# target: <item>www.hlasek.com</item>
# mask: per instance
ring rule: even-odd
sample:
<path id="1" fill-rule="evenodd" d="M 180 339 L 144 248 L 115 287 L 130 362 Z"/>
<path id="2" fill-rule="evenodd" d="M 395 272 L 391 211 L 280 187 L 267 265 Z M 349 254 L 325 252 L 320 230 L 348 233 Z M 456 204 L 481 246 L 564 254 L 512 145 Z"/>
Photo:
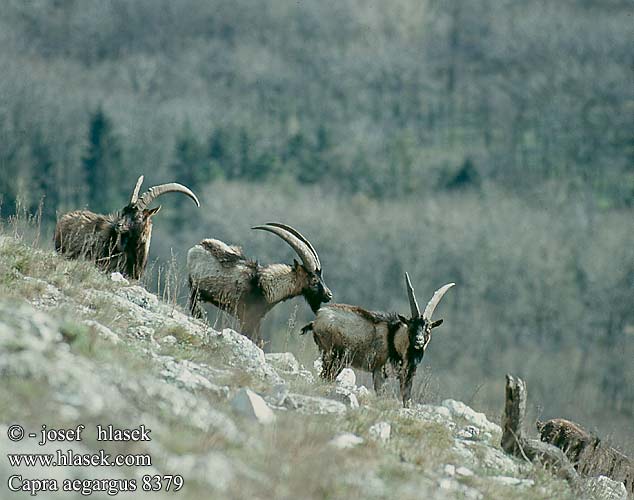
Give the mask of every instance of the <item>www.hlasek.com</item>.
<path id="1" fill-rule="evenodd" d="M 84 479 L 28 478 L 21 474 L 11 474 L 7 482 L 8 491 L 36 496 L 41 492 L 72 492 L 88 496 L 95 492 L 102 492 L 112 496 L 128 492 L 156 492 L 160 491 L 177 492 L 183 488 L 184 480 L 181 475 L 143 475 L 140 480 L 133 478 L 106 478 Z M 150 454 L 108 454 L 102 448 L 95 453 L 78 453 L 70 449 L 58 449 L 53 453 L 8 453 L 7 457 L 10 467 L 148 467 L 153 464 Z M 10 441 L 19 442 L 25 438 L 32 439 L 40 446 L 55 443 L 81 442 L 85 426 L 81 425 L 68 429 L 52 429 L 43 424 L 40 431 L 27 433 L 22 426 L 15 424 L 8 427 L 7 435 Z M 95 439 L 101 442 L 143 442 L 151 441 L 150 434 L 151 430 L 142 425 L 134 429 L 119 429 L 109 425 L 105 426 L 97 425 Z"/>

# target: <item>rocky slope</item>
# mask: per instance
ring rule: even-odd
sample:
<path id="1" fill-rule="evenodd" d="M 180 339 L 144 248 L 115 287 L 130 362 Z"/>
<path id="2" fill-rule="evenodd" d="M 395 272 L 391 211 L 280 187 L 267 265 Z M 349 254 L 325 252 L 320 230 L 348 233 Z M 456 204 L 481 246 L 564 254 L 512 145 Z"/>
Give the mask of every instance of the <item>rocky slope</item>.
<path id="1" fill-rule="evenodd" d="M 22 480 L 13 479 L 13 486 L 29 484 L 25 479 L 42 478 L 55 479 L 60 489 L 65 484 L 79 484 L 95 491 L 93 498 L 105 498 L 104 484 L 120 490 L 134 478 L 138 491 L 120 491 L 123 498 L 382 498 L 519 498 L 528 499 L 577 498 L 564 481 L 555 478 L 550 472 L 506 456 L 499 447 L 500 427 L 461 402 L 448 399 L 438 406 L 421 404 L 403 410 L 393 398 L 378 398 L 356 383 L 353 371 L 345 370 L 335 385 L 324 384 L 289 353 L 264 353 L 246 338 L 230 329 L 217 331 L 119 276 L 103 276 L 86 263 L 68 261 L 7 236 L 0 241 L 0 499 L 29 494 L 8 492 L 9 477 L 21 475 Z M 58 449 L 87 454 L 103 449 L 110 454 L 149 454 L 152 465 L 137 466 L 55 467 L 10 465 L 8 453 L 55 453 Z M 149 441 L 106 442 L 97 440 L 96 425 L 125 429 L 150 428 Z M 143 492 L 144 478 L 160 475 L 181 475 L 185 484 L 179 492 L 167 491 L 164 477 L 161 492 Z M 49 429 L 72 429 L 85 425 L 81 441 L 55 441 L 39 446 L 43 423 Z M 603 479 L 588 483 L 587 498 L 625 498 L 621 486 Z M 81 492 L 39 492 L 37 498 L 80 498 Z M 28 435 L 15 443 L 7 438 L 19 423 Z"/>

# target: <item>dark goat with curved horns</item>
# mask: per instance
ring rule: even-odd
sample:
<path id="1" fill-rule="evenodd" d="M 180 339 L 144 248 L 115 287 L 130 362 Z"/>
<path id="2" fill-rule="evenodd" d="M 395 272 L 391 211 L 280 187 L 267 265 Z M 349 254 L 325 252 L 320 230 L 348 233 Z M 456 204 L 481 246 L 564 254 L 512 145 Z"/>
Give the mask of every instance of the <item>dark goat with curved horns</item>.
<path id="1" fill-rule="evenodd" d="M 331 301 L 332 294 L 323 280 L 320 259 L 312 244 L 297 230 L 285 224 L 273 222 L 251 228 L 273 233 L 289 244 L 302 260 L 301 264 L 294 260 L 293 266 L 282 264 L 261 265 L 255 261 L 246 258 L 239 247 L 228 245 L 221 241 L 213 239 L 205 239 L 190 249 L 187 256 L 187 267 L 190 290 L 190 308 L 193 316 L 201 318 L 202 312 L 198 301 L 209 302 L 239 319 L 241 331 L 255 342 L 262 344 L 259 331 L 262 318 L 279 302 L 301 295 L 305 298 L 312 310 L 316 312 L 322 303 Z"/>
<path id="2" fill-rule="evenodd" d="M 142 174 L 138 179 L 128 204 L 120 211 L 106 215 L 99 214 L 86 210 L 73 211 L 62 215 L 58 220 L 55 230 L 54 241 L 56 251 L 71 259 L 85 258 L 94 262 L 102 270 L 112 272 L 118 271 L 125 276 L 138 280 L 146 268 L 152 232 L 152 217 L 160 210 L 160 206 L 148 210 L 149 205 L 161 195 L 172 192 L 182 193 L 192 199 L 199 208 L 200 204 L 195 194 L 189 188 L 177 183 L 170 183 L 153 186 L 139 197 L 139 192 L 144 178 Z"/>
<path id="3" fill-rule="evenodd" d="M 408 274 L 406 272 L 405 277 L 411 313 L 410 319 L 395 313 L 376 312 L 345 304 L 333 304 L 322 307 L 318 310 L 315 320 L 302 328 L 302 334 L 312 331 L 314 339 L 322 355 L 322 378 L 333 381 L 345 366 L 349 366 L 371 372 L 373 376 L 374 389 L 378 393 L 388 374 L 388 367 L 399 377 L 401 397 L 405 406 L 411 398 L 412 383 L 418 365 L 421 361 L 431 339 L 432 329 L 441 325 L 443 320 L 432 321 L 432 316 L 441 299 L 455 283 L 448 283 L 436 291 L 421 314 Z"/>

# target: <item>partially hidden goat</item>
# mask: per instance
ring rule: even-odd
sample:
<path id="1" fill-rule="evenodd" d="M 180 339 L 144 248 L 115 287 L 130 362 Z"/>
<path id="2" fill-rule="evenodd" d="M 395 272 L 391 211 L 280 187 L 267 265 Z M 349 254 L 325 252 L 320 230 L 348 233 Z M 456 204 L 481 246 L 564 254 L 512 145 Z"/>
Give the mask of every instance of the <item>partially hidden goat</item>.
<path id="1" fill-rule="evenodd" d="M 152 217 L 160 210 L 161 206 L 149 209 L 149 205 L 157 198 L 165 193 L 178 192 L 190 197 L 198 207 L 200 204 L 195 194 L 189 188 L 177 183 L 162 184 L 150 188 L 139 197 L 139 193 L 144 177 L 139 176 L 129 202 L 122 210 L 106 215 L 99 214 L 86 210 L 73 211 L 62 215 L 57 221 L 54 237 L 54 243 L 56 251 L 71 259 L 85 258 L 94 262 L 100 269 L 110 272 L 118 272 L 133 279 L 140 279 L 146 267 L 152 232 Z"/>
<path id="2" fill-rule="evenodd" d="M 600 438 L 591 434 L 577 424 L 568 420 L 560 418 L 555 418 L 544 422 L 537 421 L 536 426 L 540 434 L 541 441 L 554 445 L 562 450 L 579 473 L 588 476 L 595 476 L 604 475 L 616 481 L 622 481 L 630 495 L 634 495 L 634 461 L 614 448 L 601 442 Z"/>
<path id="3" fill-rule="evenodd" d="M 241 332 L 261 345 L 260 324 L 267 312 L 280 302 L 297 296 L 302 295 L 315 313 L 322 304 L 331 300 L 332 294 L 324 282 L 320 260 L 312 244 L 300 233 L 290 226 L 279 223 L 268 223 L 251 228 L 270 232 L 278 236 L 293 248 L 303 263 L 295 261 L 293 266 L 282 264 L 261 265 L 257 262 L 246 258 L 239 247 L 228 245 L 221 241 L 213 239 L 205 239 L 190 249 L 187 255 L 187 268 L 190 290 L 190 309 L 194 317 L 201 317 L 202 313 L 199 301 L 210 303 L 239 319 Z"/>
<path id="4" fill-rule="evenodd" d="M 359 307 L 343 304 L 333 304 L 322 307 L 318 310 L 315 320 L 302 328 L 302 334 L 312 331 L 314 340 L 320 350 L 322 358 L 322 378 L 333 381 L 345 366 L 349 366 L 371 372 L 373 376 L 374 389 L 378 393 L 390 371 L 398 376 L 400 384 L 400 395 L 405 406 L 411 398 L 412 383 L 418 365 L 421 361 L 431 339 L 432 329 L 442 324 L 443 320 L 432 321 L 432 316 L 441 299 L 454 283 L 446 284 L 435 292 L 421 315 L 408 273 L 405 277 L 411 312 L 411 317 L 407 318 L 397 313 L 373 312 Z"/>

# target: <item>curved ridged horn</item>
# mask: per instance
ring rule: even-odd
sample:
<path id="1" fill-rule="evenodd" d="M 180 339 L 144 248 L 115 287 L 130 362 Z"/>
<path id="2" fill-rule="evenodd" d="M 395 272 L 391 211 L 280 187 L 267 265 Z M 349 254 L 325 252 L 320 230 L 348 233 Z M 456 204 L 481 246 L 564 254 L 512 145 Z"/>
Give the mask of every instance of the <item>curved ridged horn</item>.
<path id="1" fill-rule="evenodd" d="M 138 197 L 141 186 L 144 180 L 144 176 L 142 174 L 138 179 L 136 183 L 136 185 L 132 193 L 129 204 L 133 205 L 138 202 Z"/>
<path id="2" fill-rule="evenodd" d="M 312 252 L 306 243 L 289 231 L 280 227 L 266 224 L 268 225 L 253 226 L 252 229 L 257 229 L 267 231 L 277 235 L 291 246 L 302 260 L 303 264 L 309 272 L 315 272 L 318 268 L 318 264 Z"/>
<path id="3" fill-rule="evenodd" d="M 430 320 L 436 308 L 440 301 L 448 290 L 456 284 L 454 283 L 449 283 L 436 290 L 436 291 L 426 306 L 423 315 L 424 319 Z"/>
<path id="4" fill-rule="evenodd" d="M 199 208 L 200 206 L 199 201 L 195 194 L 187 187 L 178 183 L 166 183 L 168 184 L 163 184 L 149 188 L 138 200 L 136 204 L 138 208 L 142 210 L 147 208 L 156 198 L 166 193 L 173 192 L 179 192 L 184 194 L 192 199 Z"/>
<path id="5" fill-rule="evenodd" d="M 282 223 L 270 222 L 265 224 L 265 225 L 277 227 L 285 230 L 289 232 L 295 236 L 307 245 L 314 257 L 316 262 L 317 270 L 321 270 L 321 265 L 319 257 L 314 247 L 309 240 L 305 237 L 298 231 L 292 227 Z"/>
<path id="6" fill-rule="evenodd" d="M 420 311 L 410 279 L 408 273 L 405 273 L 406 285 L 410 305 L 410 309 L 412 318 L 419 317 L 420 315 Z"/>

